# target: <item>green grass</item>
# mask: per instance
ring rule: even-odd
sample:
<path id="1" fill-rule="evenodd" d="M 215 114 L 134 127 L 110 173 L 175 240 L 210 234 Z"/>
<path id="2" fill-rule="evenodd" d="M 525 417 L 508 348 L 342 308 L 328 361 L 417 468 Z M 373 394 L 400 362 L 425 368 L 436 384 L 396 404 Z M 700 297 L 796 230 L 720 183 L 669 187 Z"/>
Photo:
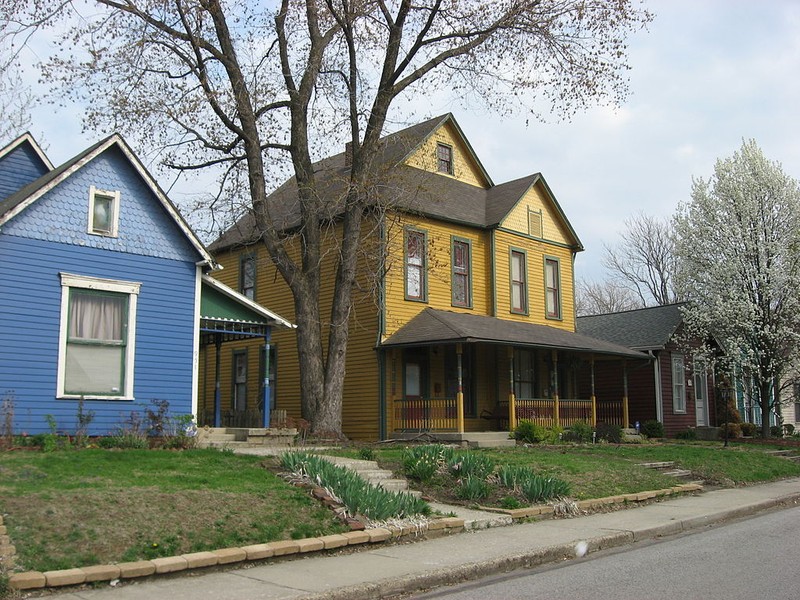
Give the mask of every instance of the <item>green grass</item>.
<path id="1" fill-rule="evenodd" d="M 41 571 L 103 563 L 137 560 L 190 552 L 340 532 L 346 529 L 302 489 L 291 486 L 264 467 L 264 459 L 210 450 L 169 451 L 159 450 L 131 450 L 115 451 L 90 449 L 77 451 L 0 453 L 0 512 L 7 514 L 6 521 L 22 568 Z"/>

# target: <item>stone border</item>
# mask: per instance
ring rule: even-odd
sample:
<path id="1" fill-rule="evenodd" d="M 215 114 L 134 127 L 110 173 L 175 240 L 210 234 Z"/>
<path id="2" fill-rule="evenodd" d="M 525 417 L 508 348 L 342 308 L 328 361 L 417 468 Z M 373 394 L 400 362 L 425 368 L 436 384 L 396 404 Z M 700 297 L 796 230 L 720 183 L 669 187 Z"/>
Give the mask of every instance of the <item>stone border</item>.
<path id="1" fill-rule="evenodd" d="M 297 540 L 285 540 L 234 548 L 229 548 L 140 561 L 43 572 L 33 571 L 9 574 L 9 586 L 16 590 L 29 590 L 76 585 L 87 583 L 138 578 L 249 561 L 261 560 L 276 557 L 302 554 L 370 543 L 380 543 L 410 535 L 422 533 L 432 537 L 464 530 L 464 518 L 445 517 L 430 521 L 425 529 L 411 526 L 376 528 Z"/>
<path id="2" fill-rule="evenodd" d="M 15 566 L 16 547 L 12 544 L 8 534 L 7 527 L 4 523 L 3 516 L 0 514 L 0 575 L 4 572 L 8 572 Z"/>

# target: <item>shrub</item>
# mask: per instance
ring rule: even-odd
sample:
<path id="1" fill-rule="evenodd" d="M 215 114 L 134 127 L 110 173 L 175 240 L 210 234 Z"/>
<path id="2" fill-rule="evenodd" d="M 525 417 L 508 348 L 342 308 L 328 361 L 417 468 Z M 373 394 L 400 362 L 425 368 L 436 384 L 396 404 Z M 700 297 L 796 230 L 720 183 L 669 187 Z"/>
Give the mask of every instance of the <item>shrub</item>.
<path id="1" fill-rule="evenodd" d="M 675 437 L 676 439 L 687 440 L 697 440 L 696 430 L 693 428 L 689 428 L 687 429 L 676 432 Z"/>
<path id="2" fill-rule="evenodd" d="M 647 420 L 640 426 L 640 432 L 649 438 L 661 438 L 665 437 L 664 424 L 657 420 Z"/>
<path id="3" fill-rule="evenodd" d="M 515 429 L 514 434 L 514 438 L 525 443 L 538 443 L 543 441 L 545 433 L 543 427 L 527 419 L 520 419 Z"/>
<path id="4" fill-rule="evenodd" d="M 564 435 L 562 439 L 582 443 L 592 442 L 593 431 L 592 427 L 584 421 L 575 421 Z"/>
<path id="5" fill-rule="evenodd" d="M 466 451 L 464 452 L 454 453 L 448 462 L 448 470 L 453 477 L 460 478 L 467 478 L 471 477 L 485 479 L 493 472 L 495 465 L 494 461 L 486 455 L 475 452 Z"/>
<path id="6" fill-rule="evenodd" d="M 789 423 L 784 423 L 786 424 L 783 424 L 784 435 L 788 437 L 794 435 L 795 431 L 795 427 L 793 424 Z"/>
<path id="7" fill-rule="evenodd" d="M 618 444 L 622 442 L 622 429 L 619 425 L 606 423 L 599 423 L 596 428 L 597 440 L 604 440 L 609 443 L 613 443 Z"/>
<path id="8" fill-rule="evenodd" d="M 783 430 L 782 426 L 778 425 L 775 425 L 770 427 L 770 433 L 771 437 L 779 438 L 783 437 Z"/>
<path id="9" fill-rule="evenodd" d="M 757 429 L 756 424 L 752 423 L 740 423 L 740 428 L 743 436 L 750 437 L 755 436 Z"/>
<path id="10" fill-rule="evenodd" d="M 729 439 L 734 438 L 738 438 L 742 437 L 742 431 L 740 423 L 727 423 L 727 429 L 728 433 L 727 435 Z M 725 437 L 725 430 L 726 426 L 724 423 L 721 427 L 720 437 L 723 438 Z M 690 431 L 694 433 L 694 429 Z M 695 437 L 690 439 L 696 439 Z"/>
<path id="11" fill-rule="evenodd" d="M 492 486 L 485 479 L 478 476 L 470 475 L 461 478 L 458 488 L 455 493 L 458 498 L 465 500 L 480 500 L 488 497 L 492 490 Z"/>

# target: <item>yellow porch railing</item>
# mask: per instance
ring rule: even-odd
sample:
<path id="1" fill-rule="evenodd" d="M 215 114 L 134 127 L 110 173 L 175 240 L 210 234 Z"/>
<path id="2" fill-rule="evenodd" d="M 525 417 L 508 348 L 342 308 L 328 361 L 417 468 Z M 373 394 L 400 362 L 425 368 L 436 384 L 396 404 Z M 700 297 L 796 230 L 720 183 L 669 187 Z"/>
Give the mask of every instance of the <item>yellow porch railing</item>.
<path id="1" fill-rule="evenodd" d="M 407 398 L 394 401 L 394 428 L 398 431 L 410 430 L 433 431 L 458 431 L 458 410 L 456 398 Z"/>

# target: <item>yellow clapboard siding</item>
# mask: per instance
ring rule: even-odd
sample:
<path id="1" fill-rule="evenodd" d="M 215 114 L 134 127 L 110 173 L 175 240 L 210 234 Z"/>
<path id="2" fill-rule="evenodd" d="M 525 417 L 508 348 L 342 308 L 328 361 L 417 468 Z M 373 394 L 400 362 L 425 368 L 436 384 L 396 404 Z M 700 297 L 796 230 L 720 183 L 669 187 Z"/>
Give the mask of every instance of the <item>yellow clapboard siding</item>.
<path id="1" fill-rule="evenodd" d="M 529 215 L 531 211 L 540 212 L 542 216 L 542 237 L 546 240 L 563 244 L 572 245 L 574 241 L 554 205 L 550 199 L 541 181 L 537 181 L 535 185 L 530 188 L 517 204 L 500 223 L 501 228 L 509 229 L 527 235 L 532 234 L 529 230 Z"/>
<path id="2" fill-rule="evenodd" d="M 409 156 L 405 164 L 431 172 L 438 172 L 437 147 L 439 143 L 445 144 L 453 149 L 453 175 L 439 173 L 444 177 L 452 177 L 468 184 L 486 189 L 489 185 L 479 166 L 472 157 L 467 145 L 452 124 L 448 122 L 438 129 Z"/>

